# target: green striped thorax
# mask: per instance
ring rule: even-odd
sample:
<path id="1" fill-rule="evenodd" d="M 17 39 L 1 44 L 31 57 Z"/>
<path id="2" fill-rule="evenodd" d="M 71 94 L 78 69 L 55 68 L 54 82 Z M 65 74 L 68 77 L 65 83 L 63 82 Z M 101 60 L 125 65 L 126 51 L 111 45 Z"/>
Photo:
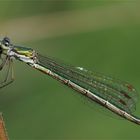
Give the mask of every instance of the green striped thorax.
<path id="1" fill-rule="evenodd" d="M 30 58 L 32 58 L 34 55 L 34 50 L 30 48 L 23 47 L 19 46 L 14 46 L 16 45 L 11 44 L 10 39 L 7 37 L 3 37 L 5 38 L 1 41 L 0 42 L 0 54 L 9 55 L 7 54 L 11 51 L 18 55 L 23 56 Z"/>

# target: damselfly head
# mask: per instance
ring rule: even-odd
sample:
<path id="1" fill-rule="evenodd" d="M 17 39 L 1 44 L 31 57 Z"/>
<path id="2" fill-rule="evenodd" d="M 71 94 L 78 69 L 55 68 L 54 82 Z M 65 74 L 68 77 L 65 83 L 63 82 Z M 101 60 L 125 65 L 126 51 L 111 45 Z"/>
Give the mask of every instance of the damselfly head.
<path id="1" fill-rule="evenodd" d="M 2 41 L 0 41 L 0 54 L 1 54 L 6 51 L 10 49 L 8 48 L 11 48 L 12 45 L 9 38 L 8 37 L 4 37 Z"/>
<path id="2" fill-rule="evenodd" d="M 4 37 L 2 41 L 2 44 L 8 47 L 10 44 L 10 39 L 8 37 Z"/>

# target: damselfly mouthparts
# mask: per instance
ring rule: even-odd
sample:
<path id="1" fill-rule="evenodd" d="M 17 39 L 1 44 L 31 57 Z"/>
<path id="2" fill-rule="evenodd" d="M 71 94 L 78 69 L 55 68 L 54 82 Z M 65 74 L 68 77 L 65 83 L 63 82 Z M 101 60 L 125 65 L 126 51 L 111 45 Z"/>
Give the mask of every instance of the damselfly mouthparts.
<path id="1" fill-rule="evenodd" d="M 19 60 L 40 71 L 50 76 L 68 86 L 75 90 L 82 95 L 85 96 L 92 101 L 95 102 L 116 114 L 124 118 L 137 124 L 140 124 L 140 119 L 133 115 L 133 111 L 135 110 L 136 101 L 137 99 L 137 95 L 136 91 L 133 87 L 133 86 L 126 82 L 123 82 L 119 80 L 109 77 L 103 75 L 96 72 L 91 72 L 84 69 L 80 67 L 75 67 L 60 63 L 55 60 L 48 57 L 45 57 L 41 55 L 34 50 L 30 48 L 27 48 L 11 44 L 10 39 L 6 37 L 1 41 L 0 42 L 0 52 L 1 56 L 2 62 L 0 66 L 0 71 L 4 68 L 7 63 L 8 65 L 9 69 L 3 82 L 0 83 L 0 88 L 1 88 L 9 84 L 14 80 L 12 64 L 13 59 L 15 59 Z M 10 73 L 11 77 L 9 81 L 9 73 Z"/>

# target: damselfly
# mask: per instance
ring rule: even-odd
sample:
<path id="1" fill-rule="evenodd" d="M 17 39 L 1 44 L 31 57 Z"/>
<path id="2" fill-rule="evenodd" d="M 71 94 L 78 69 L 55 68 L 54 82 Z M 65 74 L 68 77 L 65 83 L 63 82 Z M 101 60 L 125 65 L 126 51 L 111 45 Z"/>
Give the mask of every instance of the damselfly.
<path id="1" fill-rule="evenodd" d="M 96 72 L 91 72 L 84 69 L 80 67 L 75 67 L 61 63 L 60 63 L 53 59 L 48 57 L 45 57 L 41 55 L 34 50 L 32 49 L 14 45 L 11 43 L 9 38 L 5 37 L 1 42 L 0 40 L 0 51 L 2 62 L 0 66 L 0 70 L 2 70 L 8 63 L 8 70 L 5 78 L 3 82 L 0 83 L 0 88 L 1 88 L 9 84 L 14 80 L 12 64 L 13 59 L 16 59 L 26 63 L 27 64 L 33 68 L 34 68 L 50 76 L 68 86 L 75 90 L 82 95 L 86 97 L 92 101 L 95 102 L 116 114 L 124 118 L 137 124 L 140 124 L 140 119 L 133 115 L 133 111 L 135 110 L 136 101 L 137 99 L 137 95 L 136 91 L 131 84 L 112 78 Z M 11 75 L 10 81 L 9 79 L 9 75 Z"/>

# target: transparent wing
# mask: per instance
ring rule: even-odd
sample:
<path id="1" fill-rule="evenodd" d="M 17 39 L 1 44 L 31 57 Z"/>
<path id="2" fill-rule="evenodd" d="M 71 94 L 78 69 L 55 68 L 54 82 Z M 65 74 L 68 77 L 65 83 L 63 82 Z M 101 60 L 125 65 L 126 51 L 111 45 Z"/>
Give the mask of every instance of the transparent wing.
<path id="1" fill-rule="evenodd" d="M 56 60 L 46 57 L 43 56 L 39 54 L 37 54 L 38 62 L 41 65 L 49 69 L 53 72 L 67 79 L 84 88 L 88 90 L 94 94 L 108 101 L 119 108 L 127 112 L 132 113 L 136 108 L 136 103 L 138 96 L 136 91 L 131 84 L 127 83 L 128 82 L 123 82 L 117 79 L 112 78 L 96 72 L 92 72 L 84 69 L 80 67 L 75 67 L 61 63 Z"/>

